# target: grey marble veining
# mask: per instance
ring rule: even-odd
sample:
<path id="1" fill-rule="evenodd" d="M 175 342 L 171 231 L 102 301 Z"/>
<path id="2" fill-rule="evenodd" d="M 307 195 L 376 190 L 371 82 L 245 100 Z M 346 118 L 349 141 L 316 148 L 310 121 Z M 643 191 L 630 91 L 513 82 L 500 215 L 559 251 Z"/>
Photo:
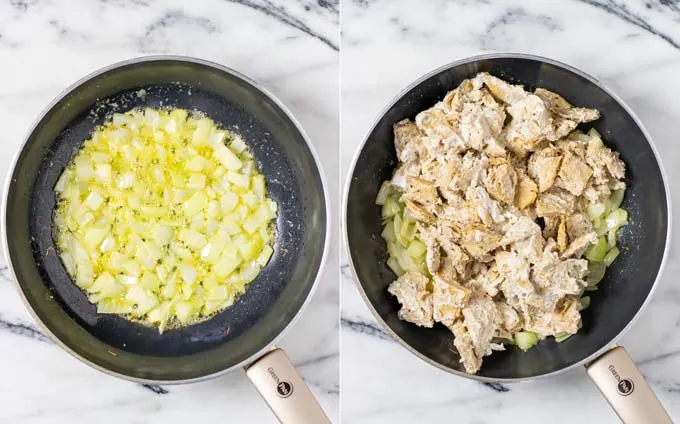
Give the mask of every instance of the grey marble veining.
<path id="1" fill-rule="evenodd" d="M 353 156 L 380 110 L 409 83 L 435 68 L 464 57 L 491 52 L 516 52 L 543 55 L 571 64 L 597 77 L 619 94 L 636 112 L 656 142 L 668 175 L 672 201 L 680 200 L 680 151 L 676 148 L 680 110 L 677 104 L 680 88 L 676 77 L 680 72 L 680 1 L 565 0 L 559 1 L 521 0 L 445 0 L 422 2 L 407 0 L 356 0 L 342 3 L 342 105 L 341 174 L 346 177 Z M 424 363 L 391 339 L 373 317 L 355 287 L 344 252 L 341 269 L 342 326 L 341 333 L 343 382 L 342 421 L 355 424 L 432 422 L 483 423 L 565 423 L 582 422 L 615 423 L 619 420 L 581 369 L 549 379 L 525 384 L 484 384 L 450 375 Z M 677 247 L 672 244 L 669 260 L 653 300 L 632 329 L 621 340 L 676 421 L 680 419 L 680 267 Z M 677 225 L 673 231 L 674 242 L 679 235 Z"/>
<path id="2" fill-rule="evenodd" d="M 338 207 L 338 125 L 339 1 L 209 0 L 202 1 L 102 0 L 10 0 L 0 3 L 0 123 L 0 178 L 4 181 L 9 163 L 34 119 L 53 97 L 74 81 L 109 63 L 148 54 L 184 54 L 214 61 L 244 72 L 270 90 L 291 109 L 308 133 L 322 161 L 334 209 Z M 206 382 L 180 386 L 139 385 L 109 377 L 78 362 L 45 336 L 27 312 L 13 286 L 3 257 L 0 261 L 0 361 L 1 423 L 31 424 L 99 423 L 176 423 L 217 421 L 271 423 L 277 422 L 243 373 L 237 372 Z M 331 253 L 313 300 L 295 327 L 280 342 L 333 420 L 337 422 L 339 410 L 338 339 L 337 234 L 333 234 Z"/>

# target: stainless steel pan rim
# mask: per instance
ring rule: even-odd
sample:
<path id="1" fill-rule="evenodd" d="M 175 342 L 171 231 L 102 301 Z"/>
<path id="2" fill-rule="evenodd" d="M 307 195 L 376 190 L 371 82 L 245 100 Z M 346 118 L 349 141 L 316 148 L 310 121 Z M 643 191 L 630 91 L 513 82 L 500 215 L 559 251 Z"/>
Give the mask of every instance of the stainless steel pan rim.
<path id="1" fill-rule="evenodd" d="M 447 372 L 476 381 L 492 383 L 503 383 L 526 382 L 553 377 L 589 363 L 599 357 L 607 351 L 636 323 L 644 309 L 648 306 L 657 287 L 667 261 L 670 249 L 672 222 L 671 199 L 667 176 L 657 149 L 650 135 L 634 112 L 619 96 L 603 83 L 585 72 L 564 63 L 544 57 L 535 55 L 518 53 L 492 53 L 469 57 L 443 65 L 431 71 L 414 81 L 401 91 L 382 109 L 366 134 L 363 141 L 355 153 L 346 179 L 343 200 L 342 230 L 344 245 L 347 253 L 351 271 L 355 284 L 365 303 L 375 318 L 390 335 L 411 353 L 429 364 Z M 390 328 L 374 308 L 362 286 L 356 273 L 350 252 L 347 231 L 347 205 L 350 185 L 358 159 L 369 137 L 382 117 L 387 113 L 398 100 L 415 87 L 431 77 L 451 68 L 481 60 L 507 58 L 528 59 L 542 62 L 566 69 L 584 78 L 599 87 L 620 104 L 635 122 L 645 137 L 653 152 L 661 174 L 665 191 L 667 209 L 669 218 L 664 246 L 664 254 L 654 282 L 643 304 L 630 321 L 616 336 L 602 346 L 599 350 L 578 362 L 555 371 L 532 377 L 516 378 L 493 378 L 474 375 L 455 370 L 444 366 L 422 354 L 412 347 Z"/>
<path id="2" fill-rule="evenodd" d="M 118 62 L 99 69 L 80 79 L 56 96 L 34 121 L 23 142 L 15 154 L 10 165 L 5 183 L 2 201 L 2 220 L 0 227 L 3 248 L 12 280 L 25 306 L 43 331 L 61 348 L 82 362 L 106 374 L 126 380 L 142 384 L 156 384 L 171 385 L 198 382 L 215 378 L 247 365 L 271 349 L 300 318 L 304 309 L 308 306 L 319 284 L 320 276 L 327 261 L 331 235 L 331 208 L 325 174 L 318 156 L 309 138 L 300 123 L 283 103 L 264 87 L 245 75 L 228 67 L 206 60 L 187 56 L 165 55 L 154 55 L 134 58 Z M 301 134 L 311 152 L 319 173 L 324 196 L 324 204 L 326 211 L 326 222 L 324 246 L 319 270 L 305 301 L 285 328 L 263 348 L 249 358 L 221 371 L 195 378 L 178 380 L 155 380 L 138 378 L 115 372 L 92 362 L 78 354 L 54 335 L 39 318 L 26 298 L 18 282 L 10 259 L 7 255 L 9 248 L 6 227 L 7 200 L 12 177 L 19 157 L 32 133 L 48 112 L 65 97 L 81 85 L 111 70 L 137 63 L 160 61 L 165 60 L 181 61 L 198 64 L 217 69 L 232 75 L 250 84 L 267 97 L 278 106 Z"/>

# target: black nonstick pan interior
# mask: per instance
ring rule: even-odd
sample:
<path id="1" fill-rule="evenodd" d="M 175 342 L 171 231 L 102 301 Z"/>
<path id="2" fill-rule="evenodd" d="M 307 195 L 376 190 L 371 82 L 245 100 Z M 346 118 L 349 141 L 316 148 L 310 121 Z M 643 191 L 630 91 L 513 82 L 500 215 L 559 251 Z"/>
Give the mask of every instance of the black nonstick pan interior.
<path id="1" fill-rule="evenodd" d="M 638 123 L 621 103 L 592 79 L 579 72 L 557 63 L 519 55 L 510 57 L 485 57 L 448 66 L 432 73 L 410 87 L 386 109 L 370 132 L 358 156 L 350 178 L 346 200 L 346 235 L 350 256 L 361 290 L 376 314 L 399 340 L 419 356 L 432 364 L 449 371 L 464 373 L 459 358 L 453 351 L 452 334 L 441 324 L 432 329 L 421 328 L 396 318 L 399 304 L 385 289 L 396 277 L 384 263 L 387 257 L 386 246 L 381 237 L 381 211 L 373 202 L 383 180 L 390 178 L 397 162 L 393 144 L 392 125 L 405 118 L 414 118 L 417 113 L 433 105 L 463 80 L 484 71 L 514 83 L 524 84 L 528 90 L 543 87 L 560 94 L 573 104 L 598 109 L 603 116 L 592 125 L 602 134 L 606 144 L 619 152 L 627 166 L 626 179 L 628 186 L 622 208 L 629 210 L 631 223 L 620 231 L 621 254 L 607 271 L 598 291 L 591 293 L 592 304 L 583 314 L 583 328 L 578 334 L 560 344 L 548 339 L 526 353 L 513 347 L 486 357 L 478 377 L 503 380 L 529 378 L 550 374 L 581 362 L 600 351 L 619 335 L 640 311 L 655 283 L 663 259 L 666 246 L 668 225 L 668 200 L 661 170 L 654 152 Z"/>
<path id="2" fill-rule="evenodd" d="M 270 344 L 292 321 L 310 294 L 322 261 L 326 236 L 326 205 L 321 175 L 304 136 L 282 107 L 249 82 L 231 72 L 204 62 L 174 58 L 157 58 L 134 61 L 105 71 L 85 81 L 54 104 L 33 130 L 17 160 L 8 189 L 5 222 L 9 256 L 20 288 L 37 317 L 69 350 L 97 367 L 131 378 L 158 381 L 183 381 L 204 377 L 240 364 Z M 276 227 L 275 253 L 270 262 L 233 306 L 207 321 L 161 334 L 155 329 L 112 315 L 99 315 L 81 290 L 72 283 L 55 251 L 52 218 L 55 202 L 54 185 L 61 172 L 91 133 L 113 113 L 146 106 L 153 107 L 178 107 L 202 112 L 226 128 L 240 134 L 249 145 L 267 181 L 270 195 L 279 205 Z"/>

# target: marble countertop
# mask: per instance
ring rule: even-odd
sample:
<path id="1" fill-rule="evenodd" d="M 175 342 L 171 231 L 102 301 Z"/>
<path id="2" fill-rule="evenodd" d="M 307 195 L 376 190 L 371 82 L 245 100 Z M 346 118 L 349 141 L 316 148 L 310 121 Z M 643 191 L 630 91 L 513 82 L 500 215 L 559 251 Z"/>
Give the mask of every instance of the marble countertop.
<path id="1" fill-rule="evenodd" d="M 676 81 L 680 70 L 680 5 L 677 1 L 567 0 L 558 2 L 535 0 L 486 1 L 481 0 L 421 1 L 356 0 L 343 2 L 341 16 L 343 32 L 341 61 L 342 173 L 345 177 L 354 153 L 379 112 L 404 86 L 436 67 L 472 55 L 497 51 L 530 53 L 549 57 L 574 65 L 606 82 L 635 110 L 655 140 L 668 174 L 673 200 L 680 199 L 680 151 L 677 147 L 680 86 Z M 356 290 L 347 263 L 343 258 L 341 285 L 342 313 L 342 423 L 361 424 L 375 423 L 454 422 L 462 424 L 503 423 L 567 423 L 580 422 L 615 423 L 619 420 L 582 369 L 534 383 L 506 385 L 478 383 L 444 373 L 417 359 L 389 337 L 377 324 Z M 673 245 L 668 264 L 653 301 L 634 327 L 621 340 L 676 421 L 680 421 L 680 251 Z M 677 226 L 672 237 L 679 237 Z"/>
<path id="2" fill-rule="evenodd" d="M 0 2 L 0 178 L 4 181 L 9 163 L 31 123 L 52 98 L 77 79 L 109 63 L 148 54 L 182 54 L 212 60 L 243 72 L 264 85 L 289 107 L 308 132 L 324 165 L 334 210 L 338 210 L 338 93 L 339 1 L 209 0 L 199 2 L 136 0 L 73 0 L 56 2 L 47 0 L 13 0 Z M 16 424 L 133 423 L 239 422 L 270 423 L 277 422 L 243 373 L 237 372 L 207 382 L 180 386 L 143 386 L 109 377 L 78 362 L 44 337 L 22 304 L 9 278 L 4 258 L 0 261 L 0 422 Z M 302 318 L 281 342 L 333 421 L 339 421 L 339 395 L 338 292 L 337 287 L 338 239 L 335 231 L 328 262 L 318 291 Z"/>

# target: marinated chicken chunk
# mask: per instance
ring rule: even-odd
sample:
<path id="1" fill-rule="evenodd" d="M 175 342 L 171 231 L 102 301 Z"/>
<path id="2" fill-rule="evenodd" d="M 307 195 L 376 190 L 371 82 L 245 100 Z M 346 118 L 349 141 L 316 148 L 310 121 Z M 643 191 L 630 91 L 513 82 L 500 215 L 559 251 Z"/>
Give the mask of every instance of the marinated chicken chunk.
<path id="1" fill-rule="evenodd" d="M 534 94 L 541 99 L 551 113 L 553 122 L 553 133 L 548 136 L 548 140 L 552 141 L 556 141 L 569 135 L 581 123 L 593 121 L 598 119 L 600 115 L 598 111 L 591 109 L 574 107 L 563 98 L 557 94 L 542 88 L 537 88 Z"/>
<path id="2" fill-rule="evenodd" d="M 559 95 L 540 87 L 532 93 L 487 73 L 481 74 L 464 81 L 432 107 L 419 113 L 413 121 L 403 120 L 394 124 L 394 143 L 399 165 L 388 185 L 402 206 L 405 228 L 386 229 L 385 237 L 402 238 L 408 233 L 406 258 L 392 259 L 390 266 L 399 277 L 387 288 L 402 306 L 398 318 L 425 327 L 443 324 L 453 333 L 453 342 L 465 372 L 476 373 L 482 365 L 483 358 L 513 340 L 519 331 L 534 332 L 541 336 L 561 336 L 575 334 L 581 326 L 581 297 L 588 284 L 585 280 L 590 259 L 596 243 L 611 243 L 603 213 L 589 207 L 608 198 L 613 192 L 624 188 L 625 166 L 618 154 L 606 146 L 594 130 L 585 135 L 576 127 L 599 118 L 598 110 L 576 107 Z"/>
<path id="3" fill-rule="evenodd" d="M 566 227 L 568 238 L 572 241 L 586 234 L 591 233 L 593 228 L 593 224 L 587 216 L 583 214 L 578 213 L 568 216 L 566 219 Z"/>
<path id="4" fill-rule="evenodd" d="M 565 190 L 559 189 L 553 189 L 539 195 L 536 202 L 536 214 L 540 217 L 547 217 L 571 215 L 575 211 L 576 205 L 576 197 Z"/>
<path id="5" fill-rule="evenodd" d="M 587 186 L 588 181 L 593 173 L 592 169 L 582 160 L 572 153 L 570 152 L 566 152 L 562 160 L 561 166 L 558 174 L 566 189 L 575 196 L 581 195 Z"/>
<path id="6" fill-rule="evenodd" d="M 460 354 L 462 363 L 468 373 L 474 373 L 478 371 L 483 357 L 491 354 L 493 349 L 492 340 L 502 322 L 502 318 L 493 300 L 488 295 L 475 295 L 470 298 L 468 305 L 462 309 L 463 318 L 461 322 L 454 324 L 451 328 L 455 336 L 454 345 Z"/>
<path id="7" fill-rule="evenodd" d="M 424 206 L 432 207 L 440 200 L 435 185 L 429 181 L 418 177 L 408 176 L 406 178 L 406 189 L 402 197 L 402 201 L 410 200 Z"/>
<path id="8" fill-rule="evenodd" d="M 562 156 L 559 150 L 551 146 L 541 150 L 531 155 L 528 164 L 527 169 L 529 176 L 538 182 L 539 191 L 544 192 L 550 188 L 554 183 L 559 171 L 562 160 Z"/>
<path id="9" fill-rule="evenodd" d="M 502 165 L 492 167 L 488 170 L 486 179 L 485 180 L 485 187 L 488 192 L 495 200 L 500 201 L 508 205 L 513 204 L 514 201 L 518 178 L 517 173 L 509 164 L 500 164 Z"/>
<path id="10" fill-rule="evenodd" d="M 586 158 L 587 164 L 592 168 L 593 174 L 592 174 L 594 184 L 599 185 L 608 186 L 620 181 L 625 176 L 625 165 L 620 159 L 618 154 L 605 146 L 599 138 L 595 138 L 590 140 L 587 147 Z"/>
<path id="11" fill-rule="evenodd" d="M 418 152 L 422 137 L 422 135 L 415 123 L 406 119 L 395 124 L 393 128 L 394 132 L 394 139 L 395 147 L 399 160 L 406 163 L 417 160 L 418 158 Z"/>
<path id="12" fill-rule="evenodd" d="M 417 272 L 407 272 L 389 285 L 388 292 L 395 296 L 402 306 L 399 312 L 399 318 L 423 327 L 432 327 L 434 323 L 433 316 L 433 298 L 432 294 L 428 289 L 429 278 Z"/>
<path id="13" fill-rule="evenodd" d="M 471 292 L 470 290 L 453 281 L 445 280 L 437 276 L 433 276 L 433 304 L 434 308 L 433 317 L 436 322 L 440 322 L 448 326 L 452 325 L 460 315 L 462 310 L 467 304 L 469 300 Z"/>
<path id="14" fill-rule="evenodd" d="M 526 209 L 534 203 L 537 197 L 538 191 L 538 186 L 532 179 L 522 172 L 518 172 L 518 181 L 515 193 L 515 197 L 514 204 L 520 209 Z"/>

